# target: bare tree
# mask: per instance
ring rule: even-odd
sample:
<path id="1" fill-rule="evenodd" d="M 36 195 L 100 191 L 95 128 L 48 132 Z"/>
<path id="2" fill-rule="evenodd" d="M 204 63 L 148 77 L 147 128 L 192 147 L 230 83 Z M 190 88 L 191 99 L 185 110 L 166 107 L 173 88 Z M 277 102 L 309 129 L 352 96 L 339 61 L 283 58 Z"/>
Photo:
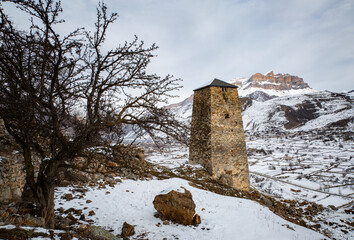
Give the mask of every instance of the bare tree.
<path id="1" fill-rule="evenodd" d="M 4 11 L 0 7 L 0 116 L 4 121 L 7 130 L 21 147 L 25 161 L 26 181 L 34 196 L 46 226 L 54 227 L 54 188 L 59 167 L 65 167 L 65 162 L 80 156 L 87 148 L 99 146 L 108 140 L 108 135 L 119 145 L 123 139 L 123 126 L 132 125 L 139 135 L 146 132 L 156 141 L 169 138 L 160 138 L 156 131 L 180 141 L 186 141 L 188 133 L 187 127 L 175 119 L 168 110 L 158 107 L 165 103 L 174 91 L 180 88 L 178 81 L 171 76 L 161 77 L 155 74 L 147 74 L 146 69 L 157 47 L 155 44 L 147 48 L 136 36 L 133 41 L 123 43 L 116 48 L 105 52 L 102 48 L 108 28 L 117 18 L 117 14 L 108 14 L 106 6 L 101 2 L 98 6 L 94 33 L 79 29 L 60 37 L 53 27 L 62 22 L 58 17 L 62 10 L 60 1 L 50 0 L 4 0 L 15 4 L 32 17 L 31 28 L 27 31 L 21 31 L 15 28 Z M 33 155 L 40 156 L 40 167 L 37 177 L 34 170 Z"/>

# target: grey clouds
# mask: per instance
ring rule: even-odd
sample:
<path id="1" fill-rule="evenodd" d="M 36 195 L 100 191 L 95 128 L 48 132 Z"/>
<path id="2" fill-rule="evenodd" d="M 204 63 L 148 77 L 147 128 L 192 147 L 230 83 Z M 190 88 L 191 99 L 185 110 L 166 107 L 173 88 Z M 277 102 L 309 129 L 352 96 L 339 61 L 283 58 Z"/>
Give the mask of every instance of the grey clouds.
<path id="1" fill-rule="evenodd" d="M 265 73 L 271 69 L 275 72 L 288 73 L 301 77 L 313 88 L 317 90 L 345 91 L 354 90 L 354 1 L 349 0 L 207 0 L 106 0 L 109 11 L 117 12 L 120 16 L 107 35 L 107 46 L 112 48 L 125 40 L 131 40 L 136 35 L 147 44 L 156 43 L 160 48 L 156 51 L 157 57 L 152 61 L 149 71 L 155 72 L 161 75 L 170 74 L 182 79 L 184 88 L 179 94 L 181 99 L 189 96 L 194 88 L 216 77 L 226 81 L 239 77 L 247 77 L 257 72 Z M 95 18 L 97 0 L 61 0 L 64 11 L 62 16 L 67 22 L 61 27 L 63 31 L 82 26 L 92 28 Z M 20 25 L 23 20 L 16 16 L 15 11 L 7 6 L 3 6 Z"/>

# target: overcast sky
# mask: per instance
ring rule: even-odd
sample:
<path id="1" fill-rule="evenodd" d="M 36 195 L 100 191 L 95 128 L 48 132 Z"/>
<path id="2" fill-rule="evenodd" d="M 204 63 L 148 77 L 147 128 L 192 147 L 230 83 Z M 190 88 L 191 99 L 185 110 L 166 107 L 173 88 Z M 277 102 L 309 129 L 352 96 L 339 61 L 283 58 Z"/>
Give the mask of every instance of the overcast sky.
<path id="1" fill-rule="evenodd" d="M 354 89 L 354 0 L 348 0 L 105 0 L 109 10 L 119 14 L 119 18 L 109 32 L 107 44 L 113 47 L 125 40 L 132 40 L 135 34 L 148 45 L 155 42 L 160 48 L 155 52 L 158 56 L 152 61 L 150 70 L 161 75 L 171 74 L 183 80 L 182 84 L 184 87 L 179 94 L 182 99 L 192 94 L 192 90 L 214 78 L 228 81 L 236 77 L 248 77 L 257 72 L 264 73 L 272 69 L 276 73 L 287 73 L 301 77 L 314 89 L 321 90 L 341 91 Z M 82 26 L 88 28 L 92 27 L 95 19 L 97 0 L 61 0 L 64 11 L 62 16 L 66 21 L 62 28 L 67 30 Z M 26 17 L 5 5 L 5 10 L 22 26 Z"/>

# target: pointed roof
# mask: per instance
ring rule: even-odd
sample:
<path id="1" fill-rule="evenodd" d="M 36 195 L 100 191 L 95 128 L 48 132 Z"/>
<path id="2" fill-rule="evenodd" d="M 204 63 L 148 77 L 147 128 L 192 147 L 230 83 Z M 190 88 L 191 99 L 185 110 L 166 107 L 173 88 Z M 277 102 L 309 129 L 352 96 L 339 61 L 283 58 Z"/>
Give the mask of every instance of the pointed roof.
<path id="1" fill-rule="evenodd" d="M 207 83 L 200 87 L 196 89 L 193 90 L 195 91 L 199 90 L 209 87 L 215 87 L 232 88 L 237 88 L 237 86 L 231 84 L 215 78 L 215 79 L 210 82 Z"/>

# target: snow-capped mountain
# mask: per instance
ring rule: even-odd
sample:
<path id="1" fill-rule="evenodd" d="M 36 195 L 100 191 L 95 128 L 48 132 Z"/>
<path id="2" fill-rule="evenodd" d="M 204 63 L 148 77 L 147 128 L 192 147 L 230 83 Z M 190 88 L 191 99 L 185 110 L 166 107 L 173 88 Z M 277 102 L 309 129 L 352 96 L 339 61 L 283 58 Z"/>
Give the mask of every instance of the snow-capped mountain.
<path id="1" fill-rule="evenodd" d="M 354 126 L 354 105 L 353 103 L 354 95 L 353 91 L 345 93 L 336 93 L 328 91 L 315 91 L 299 77 L 286 74 L 275 74 L 271 71 L 263 75 L 259 73 L 253 75 L 249 78 L 237 78 L 228 82 L 239 86 L 238 92 L 242 106 L 243 123 L 245 131 L 251 133 L 267 131 L 307 131 L 324 128 L 334 128 L 339 127 L 344 129 L 348 129 Z M 191 122 L 193 99 L 193 95 L 179 103 L 174 104 L 167 107 L 173 112 L 182 120 Z"/>
<path id="2" fill-rule="evenodd" d="M 312 89 L 301 78 L 287 74 L 275 74 L 271 72 L 264 75 L 260 74 L 255 74 L 248 78 L 237 78 L 228 82 L 239 86 L 238 91 L 242 109 L 243 123 L 246 134 L 253 135 L 262 132 L 271 132 L 273 133 L 282 132 L 311 131 L 316 129 L 323 130 L 335 129 L 340 128 L 346 131 L 354 127 L 354 91 L 348 92 L 336 93 L 328 91 L 316 91 Z M 181 102 L 167 106 L 166 107 L 176 115 L 179 120 L 189 123 L 192 118 L 193 94 L 190 97 Z M 135 137 L 134 133 L 128 131 L 127 138 L 128 140 Z M 144 141 L 148 141 L 149 137 L 144 135 Z"/>
<path id="3" fill-rule="evenodd" d="M 310 93 L 276 97 L 277 96 L 270 96 L 262 91 L 258 91 L 244 97 L 240 97 L 242 108 L 243 123 L 245 131 L 249 132 L 278 131 L 308 131 L 323 128 L 333 128 L 338 127 L 347 129 L 354 126 L 354 103 L 353 105 L 354 96 L 354 92 L 342 93 L 335 93 L 327 91 L 315 92 Z M 191 121 L 193 100 L 191 96 L 180 104 L 174 105 L 170 109 L 178 116 L 186 121 Z"/>

